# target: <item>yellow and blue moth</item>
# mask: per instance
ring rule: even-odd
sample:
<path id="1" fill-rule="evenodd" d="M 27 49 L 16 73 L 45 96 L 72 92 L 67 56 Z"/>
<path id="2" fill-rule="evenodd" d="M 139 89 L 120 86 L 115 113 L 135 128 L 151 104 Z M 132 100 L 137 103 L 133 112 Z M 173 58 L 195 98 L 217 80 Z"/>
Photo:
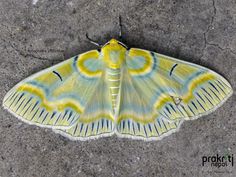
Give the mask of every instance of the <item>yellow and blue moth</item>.
<path id="1" fill-rule="evenodd" d="M 51 128 L 56 132 L 61 134 L 74 140 L 85 140 L 105 136 L 109 136 L 115 134 L 122 137 L 128 137 L 137 139 L 152 140 L 157 140 L 176 131 L 184 120 L 191 120 L 207 114 L 213 111 L 221 105 L 233 92 L 229 83 L 220 75 L 204 67 L 156 53 L 141 49 L 135 48 L 127 49 L 124 44 L 114 39 L 112 39 L 103 46 L 100 51 L 96 50 L 92 50 L 69 59 L 33 75 L 19 83 L 8 92 L 3 101 L 3 106 L 17 117 L 22 120 L 30 124 Z"/>

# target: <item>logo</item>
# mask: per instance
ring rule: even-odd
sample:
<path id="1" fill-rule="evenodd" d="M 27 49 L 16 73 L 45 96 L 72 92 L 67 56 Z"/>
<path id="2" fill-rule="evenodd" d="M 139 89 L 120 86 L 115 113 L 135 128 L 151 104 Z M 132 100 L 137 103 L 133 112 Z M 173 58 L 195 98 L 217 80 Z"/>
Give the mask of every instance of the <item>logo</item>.
<path id="1" fill-rule="evenodd" d="M 233 154 L 227 154 L 223 156 L 222 156 L 218 154 L 211 156 L 202 156 L 202 166 L 205 166 L 210 165 L 211 167 L 215 167 L 219 168 L 231 166 L 232 168 L 234 165 L 234 159 Z"/>

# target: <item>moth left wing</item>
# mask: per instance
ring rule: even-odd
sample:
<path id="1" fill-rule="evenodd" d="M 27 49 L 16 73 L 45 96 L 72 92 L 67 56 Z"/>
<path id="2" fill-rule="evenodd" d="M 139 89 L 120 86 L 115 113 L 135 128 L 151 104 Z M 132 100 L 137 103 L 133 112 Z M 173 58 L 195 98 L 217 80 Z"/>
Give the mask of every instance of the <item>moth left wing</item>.
<path id="1" fill-rule="evenodd" d="M 232 89 L 229 83 L 220 75 L 208 69 L 195 64 L 190 63 L 156 53 L 140 49 L 136 49 L 132 48 L 127 55 L 121 85 L 121 96 L 119 121 L 117 126 L 118 132 L 124 136 L 134 136 L 146 138 L 159 138 L 163 135 L 173 131 L 178 128 L 180 124 L 183 120 L 194 119 L 211 112 L 221 105 L 232 93 Z M 161 126 L 163 129 L 159 130 Z"/>
<path id="2" fill-rule="evenodd" d="M 98 100 L 92 104 L 92 101 L 101 97 L 94 98 L 97 91 L 101 86 L 102 80 L 103 64 L 99 57 L 99 53 L 97 50 L 93 50 L 74 57 L 47 69 L 33 75 L 19 83 L 8 92 L 4 98 L 3 103 L 4 108 L 5 108 L 20 119 L 30 124 L 34 124 L 39 126 L 53 128 L 69 129 L 80 119 L 81 127 L 83 122 L 91 126 L 95 126 L 97 123 L 90 120 L 89 116 L 80 117 L 83 115 L 93 114 L 100 118 L 100 112 L 93 107 L 97 106 Z"/>

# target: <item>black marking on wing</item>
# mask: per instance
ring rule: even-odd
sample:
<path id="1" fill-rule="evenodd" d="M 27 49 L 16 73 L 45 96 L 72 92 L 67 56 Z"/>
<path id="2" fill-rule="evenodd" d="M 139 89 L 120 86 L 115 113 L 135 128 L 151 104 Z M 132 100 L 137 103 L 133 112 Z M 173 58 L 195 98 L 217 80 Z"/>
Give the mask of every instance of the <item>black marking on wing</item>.
<path id="1" fill-rule="evenodd" d="M 213 107 L 214 105 L 213 104 L 208 97 L 204 94 L 203 93 L 204 96 Z"/>
<path id="2" fill-rule="evenodd" d="M 132 121 L 132 125 L 134 134 L 137 134 L 135 132 L 134 123 Z"/>
<path id="3" fill-rule="evenodd" d="M 167 114 L 165 111 L 163 111 L 167 118 L 170 119 L 171 119 Z"/>
<path id="4" fill-rule="evenodd" d="M 100 121 L 99 120 L 97 127 L 97 134 L 99 130 Z"/>
<path id="5" fill-rule="evenodd" d="M 70 111 L 69 116 L 67 119 L 67 121 L 70 119 L 73 113 L 74 112 Z"/>
<path id="6" fill-rule="evenodd" d="M 195 108 L 197 110 L 198 110 L 197 106 L 195 104 L 192 100 L 191 103 Z"/>
<path id="7" fill-rule="evenodd" d="M 130 122 L 131 121 L 127 120 L 128 128 L 130 131 Z"/>
<path id="8" fill-rule="evenodd" d="M 62 113 L 60 113 L 57 118 L 54 124 L 55 125 L 56 125 L 60 118 Z"/>
<path id="9" fill-rule="evenodd" d="M 196 99 L 198 103 L 202 108 L 205 112 L 206 110 L 205 109 L 199 101 L 200 100 Z"/>
<path id="10" fill-rule="evenodd" d="M 155 129 L 159 137 L 159 135 L 160 135 L 158 130 L 156 126 L 156 124 L 154 124 Z"/>
<path id="11" fill-rule="evenodd" d="M 20 94 L 17 94 L 10 105 L 9 108 L 11 108 L 11 107 L 15 101 L 16 99 L 19 95 Z"/>
<path id="12" fill-rule="evenodd" d="M 43 108 L 38 118 L 40 118 L 44 112 L 45 110 Z"/>
<path id="13" fill-rule="evenodd" d="M 23 98 L 24 94 L 23 92 L 15 104 L 15 107 L 17 105 L 19 101 Z"/>
<path id="14" fill-rule="evenodd" d="M 169 112 L 170 115 L 171 113 L 168 107 L 166 106 L 165 105 L 166 110 Z"/>
<path id="15" fill-rule="evenodd" d="M 102 118 L 101 122 L 102 120 L 102 130 L 104 125 L 104 120 Z"/>
<path id="16" fill-rule="evenodd" d="M 22 105 L 25 100 L 24 98 L 22 101 L 15 112 L 18 112 L 19 109 Z"/>
<path id="17" fill-rule="evenodd" d="M 189 105 L 188 106 L 188 107 L 193 114 L 194 116 L 195 114 L 194 112 Z"/>
<path id="18" fill-rule="evenodd" d="M 77 124 L 74 130 L 73 134 L 74 136 L 76 132 L 78 127 L 78 124 Z"/>
<path id="19" fill-rule="evenodd" d="M 86 127 L 85 134 L 86 137 L 88 129 L 88 124 Z"/>
<path id="20" fill-rule="evenodd" d="M 171 76 L 173 71 L 178 64 L 177 64 L 173 65 L 173 66 L 170 71 L 170 76 Z"/>
<path id="21" fill-rule="evenodd" d="M 22 110 L 25 108 L 32 99 L 34 97 L 29 97 L 31 98 L 27 101 Z"/>
<path id="22" fill-rule="evenodd" d="M 38 100 L 32 108 L 30 114 L 32 112 L 39 103 L 39 102 Z"/>
<path id="23" fill-rule="evenodd" d="M 196 93 L 201 100 L 205 103 L 206 103 L 204 99 L 202 98 L 198 92 Z"/>
<path id="24" fill-rule="evenodd" d="M 159 120 L 157 120 L 158 125 L 161 127 L 162 127 Z"/>
<path id="25" fill-rule="evenodd" d="M 143 126 L 146 137 L 147 137 L 146 127 L 144 126 Z"/>
<path id="26" fill-rule="evenodd" d="M 215 85 L 210 82 L 209 83 L 219 94 L 220 92 L 219 91 L 215 86 Z"/>
<path id="27" fill-rule="evenodd" d="M 210 88 L 209 88 L 212 93 L 216 96 L 219 101 L 221 101 L 221 100 L 214 91 Z"/>
<path id="28" fill-rule="evenodd" d="M 164 125 L 165 129 L 168 130 L 163 120 L 161 120 Z"/>
<path id="29" fill-rule="evenodd" d="M 182 109 L 178 109 L 180 113 L 184 116 L 185 116 L 181 110 Z"/>
<path id="30" fill-rule="evenodd" d="M 107 121 L 107 127 L 109 130 L 109 121 L 107 119 L 106 123 Z"/>
<path id="31" fill-rule="evenodd" d="M 212 95 L 208 93 L 210 92 L 207 92 L 204 88 L 200 88 L 213 100 L 214 100 L 212 96 L 210 96 Z"/>
<path id="32" fill-rule="evenodd" d="M 27 111 L 28 113 L 28 111 L 31 106 L 31 104 L 30 104 L 23 114 L 22 116 L 23 118 L 26 113 Z"/>
<path id="33" fill-rule="evenodd" d="M 62 77 L 61 76 L 58 72 L 54 71 L 52 72 L 59 77 L 62 82 Z"/>
<path id="34" fill-rule="evenodd" d="M 140 125 L 141 124 L 137 123 L 138 129 L 140 133 Z"/>
<path id="35" fill-rule="evenodd" d="M 81 134 L 83 128 L 83 124 L 81 124 L 80 131 Z"/>
<path id="36" fill-rule="evenodd" d="M 9 99 L 10 102 L 11 100 L 17 93 L 18 92 L 13 92 L 5 101 L 5 102 Z"/>
<path id="37" fill-rule="evenodd" d="M 218 79 L 217 81 L 225 90 L 226 88 Z"/>
<path id="38" fill-rule="evenodd" d="M 169 104 L 172 109 L 176 112 L 176 111 L 173 106 L 172 104 Z"/>
<path id="39" fill-rule="evenodd" d="M 36 115 L 39 110 L 39 107 L 32 117 L 31 119 L 32 121 L 35 115 Z"/>
<path id="40" fill-rule="evenodd" d="M 46 119 L 49 113 L 47 113 L 44 118 L 42 122 L 43 123 Z"/>
<path id="41" fill-rule="evenodd" d="M 94 122 L 92 122 L 92 130 L 91 130 L 93 133 L 94 126 Z"/>
<path id="42" fill-rule="evenodd" d="M 184 106 L 182 105 L 181 104 L 182 109 L 185 111 L 186 114 L 187 112 Z"/>
<path id="43" fill-rule="evenodd" d="M 225 95 L 226 95 L 225 91 L 221 88 L 221 85 L 220 87 L 216 81 L 215 83 Z"/>
<path id="44" fill-rule="evenodd" d="M 62 119 L 64 119 L 68 112 L 68 110 L 66 110 L 64 115 Z"/>
<path id="45" fill-rule="evenodd" d="M 152 131 L 152 129 L 150 124 L 148 124 L 148 126 L 151 133 Z"/>
<path id="46" fill-rule="evenodd" d="M 54 111 L 50 118 L 51 119 L 55 116 L 56 112 Z"/>

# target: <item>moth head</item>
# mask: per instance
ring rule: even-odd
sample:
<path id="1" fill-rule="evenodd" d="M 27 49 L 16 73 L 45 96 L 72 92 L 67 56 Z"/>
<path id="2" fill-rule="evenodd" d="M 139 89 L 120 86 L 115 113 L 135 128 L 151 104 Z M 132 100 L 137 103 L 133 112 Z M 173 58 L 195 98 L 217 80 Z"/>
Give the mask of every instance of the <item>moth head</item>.
<path id="1" fill-rule="evenodd" d="M 126 46 L 122 43 L 116 40 L 116 39 L 112 39 L 104 45 L 101 50 L 103 57 L 105 62 L 109 68 L 116 69 L 120 68 L 124 61 L 126 52 L 127 51 Z"/>

